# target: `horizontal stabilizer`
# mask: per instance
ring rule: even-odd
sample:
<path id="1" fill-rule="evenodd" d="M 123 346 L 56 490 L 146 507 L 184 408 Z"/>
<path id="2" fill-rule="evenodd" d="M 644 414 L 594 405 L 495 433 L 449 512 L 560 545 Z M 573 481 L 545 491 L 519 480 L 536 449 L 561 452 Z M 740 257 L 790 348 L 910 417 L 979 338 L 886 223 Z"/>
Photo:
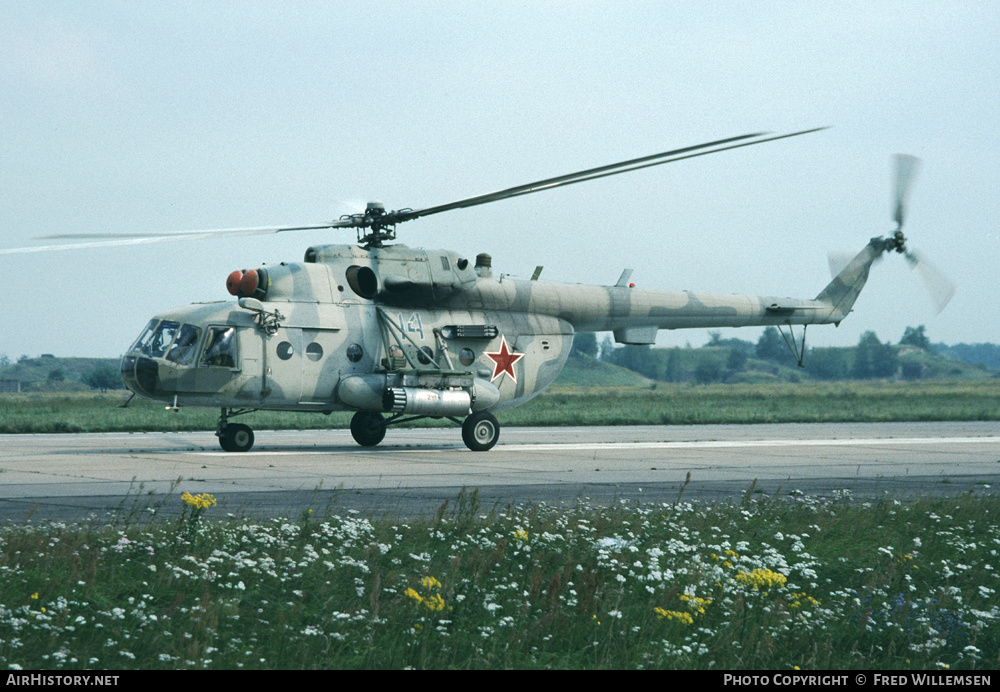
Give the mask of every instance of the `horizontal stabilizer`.
<path id="1" fill-rule="evenodd" d="M 652 326 L 646 327 L 629 327 L 617 330 L 613 332 L 616 343 L 631 345 L 650 345 L 655 343 L 657 331 L 657 327 Z"/>

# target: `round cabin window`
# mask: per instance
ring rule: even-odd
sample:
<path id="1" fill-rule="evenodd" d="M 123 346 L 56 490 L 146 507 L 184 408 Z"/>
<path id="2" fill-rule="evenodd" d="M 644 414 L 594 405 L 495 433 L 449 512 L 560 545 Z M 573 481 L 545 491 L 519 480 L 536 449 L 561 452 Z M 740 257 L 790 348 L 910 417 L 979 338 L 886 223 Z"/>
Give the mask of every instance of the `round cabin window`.
<path id="1" fill-rule="evenodd" d="M 475 359 L 475 353 L 471 349 L 467 348 L 463 348 L 459 353 L 459 359 L 462 365 L 466 366 L 470 366 L 474 363 Z"/>

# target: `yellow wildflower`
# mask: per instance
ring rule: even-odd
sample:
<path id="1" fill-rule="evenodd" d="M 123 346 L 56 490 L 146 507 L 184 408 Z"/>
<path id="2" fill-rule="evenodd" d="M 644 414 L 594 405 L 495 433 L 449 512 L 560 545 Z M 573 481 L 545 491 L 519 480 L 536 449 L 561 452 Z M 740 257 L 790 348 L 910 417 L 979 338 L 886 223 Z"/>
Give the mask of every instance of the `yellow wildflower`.
<path id="1" fill-rule="evenodd" d="M 687 625 L 693 625 L 693 618 L 690 613 L 675 611 L 670 611 L 657 607 L 653 609 L 659 619 L 677 620 Z"/>
<path id="2" fill-rule="evenodd" d="M 423 600 L 423 604 L 431 611 L 442 611 L 445 607 L 445 603 L 440 594 L 436 594 Z"/>
<path id="3" fill-rule="evenodd" d="M 691 609 L 704 616 L 706 607 L 712 603 L 712 599 L 706 599 L 695 596 L 691 596 L 685 593 L 680 595 L 680 600 L 688 604 Z"/>
<path id="4" fill-rule="evenodd" d="M 783 588 L 788 579 L 783 575 L 768 569 L 755 569 L 751 572 L 741 571 L 735 575 L 736 581 L 741 584 L 752 586 L 755 590 L 775 588 Z"/>
<path id="5" fill-rule="evenodd" d="M 432 611 L 440 611 L 444 610 L 446 605 L 442 596 L 438 593 L 425 597 L 412 588 L 408 588 L 404 593 L 404 595 Z M 425 589 L 437 588 L 441 588 L 442 584 L 438 580 L 428 575 L 421 580 L 421 584 Z"/>
<path id="6" fill-rule="evenodd" d="M 216 505 L 217 503 L 215 499 L 211 494 L 203 493 L 193 497 L 189 492 L 185 492 L 180 498 L 189 506 L 199 510 L 203 510 Z"/>
<path id="7" fill-rule="evenodd" d="M 518 529 L 514 534 L 514 538 L 520 541 L 528 541 L 529 535 L 526 530 L 522 529 Z"/>

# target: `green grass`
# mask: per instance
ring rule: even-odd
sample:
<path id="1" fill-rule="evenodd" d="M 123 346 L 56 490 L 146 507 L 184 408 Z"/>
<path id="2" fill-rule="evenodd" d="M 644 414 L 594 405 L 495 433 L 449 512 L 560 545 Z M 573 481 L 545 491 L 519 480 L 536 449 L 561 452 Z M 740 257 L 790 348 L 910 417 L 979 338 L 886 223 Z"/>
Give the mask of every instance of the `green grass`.
<path id="1" fill-rule="evenodd" d="M 1000 379 L 948 382 L 897 382 L 775 383 L 701 386 L 660 384 L 641 387 L 553 387 L 523 407 L 498 413 L 501 425 L 608 425 L 811 422 L 1000 420 Z M 163 405 L 136 399 L 126 409 L 118 408 L 127 397 L 123 394 L 29 394 L 0 394 L 0 433 L 214 430 L 219 412 L 213 408 L 183 408 L 178 412 L 167 412 Z M 257 429 L 346 428 L 351 414 L 255 412 L 239 419 Z M 448 426 L 452 423 L 428 420 L 418 424 Z"/>
<path id="2" fill-rule="evenodd" d="M 505 413 L 502 421 L 509 425 L 528 424 L 534 419 L 561 425 L 707 424 L 718 423 L 858 422 L 1000 420 L 1000 379 L 956 382 L 894 382 L 774 383 L 700 386 L 659 384 L 650 388 L 551 389 L 527 406 Z"/>
<path id="3" fill-rule="evenodd" d="M 744 503 L 696 506 L 683 504 L 550 507 L 480 508 L 475 493 L 464 493 L 432 517 L 408 521 L 306 510 L 297 518 L 257 522 L 224 516 L 240 508 L 213 506 L 159 522 L 124 521 L 114 525 L 9 525 L 0 530 L 0 667 L 46 669 L 574 668 L 825 669 L 995 669 L 1000 662 L 1000 559 L 1000 497 L 989 495 L 901 503 L 889 499 L 856 505 L 845 497 L 828 502 L 802 496 L 748 499 Z M 179 492 L 165 501 L 181 504 Z"/>

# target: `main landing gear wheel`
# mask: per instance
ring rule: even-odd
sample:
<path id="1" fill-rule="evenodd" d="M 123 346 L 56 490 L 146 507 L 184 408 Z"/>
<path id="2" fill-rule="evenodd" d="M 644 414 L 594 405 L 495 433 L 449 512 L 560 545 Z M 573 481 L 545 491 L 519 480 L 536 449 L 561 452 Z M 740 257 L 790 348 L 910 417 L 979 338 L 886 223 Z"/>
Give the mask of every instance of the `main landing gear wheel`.
<path id="1" fill-rule="evenodd" d="M 498 442 L 500 426 L 496 418 L 490 413 L 486 411 L 480 411 L 467 417 L 462 426 L 462 432 L 463 440 L 468 448 L 473 451 L 488 451 Z"/>
<path id="2" fill-rule="evenodd" d="M 359 411 L 352 418 L 350 426 L 352 436 L 359 445 L 366 447 L 373 447 L 377 445 L 385 438 L 386 428 L 382 414 L 377 412 Z"/>
<path id="3" fill-rule="evenodd" d="M 219 434 L 219 440 L 221 448 L 228 452 L 246 452 L 250 450 L 254 443 L 254 434 L 252 430 L 249 426 L 242 424 L 228 424 L 224 426 Z"/>

